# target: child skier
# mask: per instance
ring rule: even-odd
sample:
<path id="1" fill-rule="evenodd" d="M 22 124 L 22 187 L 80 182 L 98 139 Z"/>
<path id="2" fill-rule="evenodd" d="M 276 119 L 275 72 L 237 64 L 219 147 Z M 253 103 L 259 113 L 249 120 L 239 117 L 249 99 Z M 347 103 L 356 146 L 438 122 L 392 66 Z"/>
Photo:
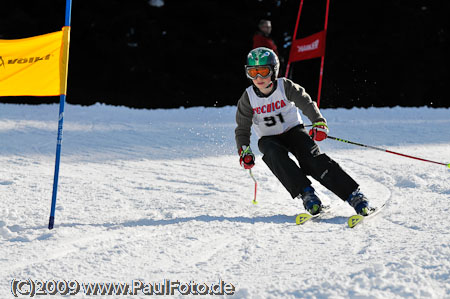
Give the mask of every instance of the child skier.
<path id="1" fill-rule="evenodd" d="M 311 176 L 343 200 L 348 202 L 355 210 L 357 214 L 365 216 L 369 214 L 369 206 L 367 198 L 361 192 L 357 183 L 333 160 L 321 151 L 315 141 L 327 139 L 328 129 L 326 120 L 322 115 L 317 106 L 301 86 L 286 78 L 277 78 L 279 69 L 279 61 L 277 56 L 272 50 L 262 47 L 251 50 L 247 57 L 247 63 L 245 67 L 246 75 L 253 84 L 245 90 L 237 104 L 235 137 L 240 159 L 240 165 L 246 169 L 251 169 L 255 163 L 255 158 L 250 147 L 250 137 L 252 124 L 259 139 L 258 146 L 263 156 L 263 160 L 287 190 L 293 198 L 302 199 L 304 207 L 313 216 L 322 210 L 322 204 L 306 175 Z M 313 125 L 309 133 L 305 129 L 298 108 L 309 118 Z M 298 162 L 299 166 L 289 157 L 288 152 L 293 154 Z"/>

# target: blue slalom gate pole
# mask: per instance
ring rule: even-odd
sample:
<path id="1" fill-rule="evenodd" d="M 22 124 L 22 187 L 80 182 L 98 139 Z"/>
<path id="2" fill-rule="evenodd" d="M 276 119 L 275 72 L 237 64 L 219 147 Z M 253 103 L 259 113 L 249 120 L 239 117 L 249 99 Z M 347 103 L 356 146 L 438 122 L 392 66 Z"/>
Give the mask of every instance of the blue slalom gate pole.
<path id="1" fill-rule="evenodd" d="M 49 221 L 48 228 L 49 230 L 53 229 L 54 225 L 55 213 L 57 194 L 60 161 L 62 140 L 63 132 L 64 110 L 65 102 L 66 98 L 66 94 L 61 94 L 60 97 L 59 111 L 58 130 L 56 152 L 54 178 L 52 197 L 50 216 Z M 71 14 L 72 0 L 66 0 L 65 21 L 65 26 L 70 26 L 71 20 Z M 65 86 L 68 82 L 64 82 Z"/>
<path id="2" fill-rule="evenodd" d="M 63 129 L 64 111 L 64 107 L 66 95 L 60 95 L 60 106 L 59 110 L 58 131 L 57 139 L 56 154 L 55 164 L 54 179 L 52 197 L 51 209 L 48 228 L 52 229 L 54 225 L 55 212 L 56 204 L 57 193 L 59 173 L 60 157 L 61 153 L 62 137 Z"/>

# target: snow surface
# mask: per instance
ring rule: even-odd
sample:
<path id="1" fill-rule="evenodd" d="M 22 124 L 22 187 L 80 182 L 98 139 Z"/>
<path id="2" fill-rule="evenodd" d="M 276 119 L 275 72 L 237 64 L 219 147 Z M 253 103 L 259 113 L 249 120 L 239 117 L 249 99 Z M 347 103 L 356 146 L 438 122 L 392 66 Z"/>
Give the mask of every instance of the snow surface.
<path id="1" fill-rule="evenodd" d="M 333 158 L 359 182 L 374 206 L 389 198 L 387 208 L 375 218 L 353 229 L 347 227 L 346 218 L 354 213 L 349 206 L 315 182 L 315 186 L 324 202 L 338 206 L 321 221 L 295 226 L 295 215 L 303 210 L 301 203 L 292 199 L 262 161 L 253 136 L 252 144 L 258 158 L 253 172 L 258 182 L 258 205 L 252 205 L 254 183 L 248 173 L 239 167 L 234 140 L 234 121 L 235 107 L 143 110 L 97 105 L 87 107 L 66 105 L 63 141 L 55 229 L 47 230 L 53 180 L 57 127 L 58 105 L 0 105 L 0 298 L 11 298 L 11 280 L 60 280 L 84 282 L 113 282 L 130 283 L 137 280 L 156 284 L 165 280 L 213 284 L 221 280 L 234 285 L 236 298 L 450 298 L 450 169 L 444 166 L 419 161 L 331 140 L 320 142 L 321 149 Z M 330 125 L 330 135 L 440 162 L 450 163 L 450 109 L 397 108 L 322 109 Z M 89 298 L 80 291 L 74 298 Z M 147 297 L 139 294 L 128 298 Z"/>

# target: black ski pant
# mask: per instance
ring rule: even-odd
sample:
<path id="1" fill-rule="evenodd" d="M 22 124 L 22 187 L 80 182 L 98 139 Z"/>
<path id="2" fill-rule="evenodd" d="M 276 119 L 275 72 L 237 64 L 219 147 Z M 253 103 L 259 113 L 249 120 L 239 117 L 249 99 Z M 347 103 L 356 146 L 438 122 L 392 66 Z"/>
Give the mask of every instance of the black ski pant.
<path id="1" fill-rule="evenodd" d="M 263 156 L 263 160 L 291 195 L 293 199 L 298 196 L 306 187 L 311 185 L 311 181 L 307 178 L 308 174 L 328 189 L 345 201 L 353 191 L 358 188 L 358 184 L 333 160 L 325 154 L 321 153 L 318 145 L 310 137 L 302 125 L 299 125 L 280 135 L 265 136 L 259 139 L 258 146 Z M 293 154 L 298 162 L 298 164 L 288 156 L 289 152 Z"/>

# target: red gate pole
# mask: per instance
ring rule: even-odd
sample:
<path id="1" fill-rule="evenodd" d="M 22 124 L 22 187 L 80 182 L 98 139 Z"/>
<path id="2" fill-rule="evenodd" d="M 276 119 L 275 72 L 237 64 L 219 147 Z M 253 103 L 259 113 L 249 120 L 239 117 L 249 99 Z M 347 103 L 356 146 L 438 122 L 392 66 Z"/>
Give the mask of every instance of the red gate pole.
<path id="1" fill-rule="evenodd" d="M 296 22 L 296 24 L 293 37 L 292 36 L 292 41 L 294 41 L 296 37 L 298 28 L 299 21 L 302 9 L 303 4 L 303 0 L 301 0 L 300 5 Z M 288 57 L 288 61 L 285 74 L 286 79 L 288 76 L 289 71 L 290 67 L 290 61 Z"/>
<path id="2" fill-rule="evenodd" d="M 325 44 L 324 46 L 324 50 L 323 55 L 321 58 L 320 76 L 319 81 L 318 93 L 317 102 L 317 106 L 320 107 L 321 90 L 322 86 L 323 70 L 324 66 L 325 50 Z M 324 43 L 326 43 L 326 37 L 328 21 L 329 5 L 329 0 L 327 0 L 326 12 L 325 19 L 324 31 L 325 31 L 324 39 Z"/>

